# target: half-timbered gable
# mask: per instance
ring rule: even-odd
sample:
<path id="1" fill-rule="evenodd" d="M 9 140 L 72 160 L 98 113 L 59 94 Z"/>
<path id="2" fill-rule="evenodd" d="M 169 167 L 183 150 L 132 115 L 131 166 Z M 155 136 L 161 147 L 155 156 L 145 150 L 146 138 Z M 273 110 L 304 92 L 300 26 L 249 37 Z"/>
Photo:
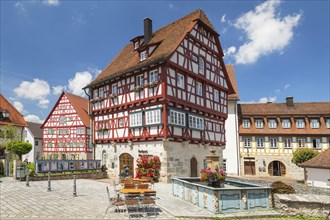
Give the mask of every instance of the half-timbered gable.
<path id="1" fill-rule="evenodd" d="M 89 88 L 90 102 L 90 111 L 93 119 L 94 133 L 94 142 L 99 148 L 103 158 L 109 158 L 107 166 L 115 167 L 118 152 L 139 151 L 141 147 L 149 148 L 150 152 L 158 155 L 165 151 L 164 147 L 176 145 L 199 149 L 192 150 L 191 153 L 200 152 L 197 160 L 202 160 L 202 155 L 206 154 L 209 145 L 219 147 L 225 145 L 225 121 L 227 117 L 227 95 L 233 92 L 222 58 L 223 54 L 216 31 L 202 10 L 198 10 L 152 33 L 152 21 L 148 17 L 144 21 L 144 35 L 133 38 L 100 74 L 85 89 Z M 203 168 L 201 161 L 198 168 Z M 158 145 L 158 148 L 150 147 Z M 148 142 L 154 143 L 149 146 Z"/>
<path id="2" fill-rule="evenodd" d="M 43 132 L 43 148 L 44 156 L 58 158 L 68 159 L 72 158 L 79 159 L 85 158 L 83 159 L 91 158 L 92 149 L 90 147 L 90 125 L 88 113 L 88 100 L 84 98 L 71 94 L 63 92 L 42 126 Z"/>

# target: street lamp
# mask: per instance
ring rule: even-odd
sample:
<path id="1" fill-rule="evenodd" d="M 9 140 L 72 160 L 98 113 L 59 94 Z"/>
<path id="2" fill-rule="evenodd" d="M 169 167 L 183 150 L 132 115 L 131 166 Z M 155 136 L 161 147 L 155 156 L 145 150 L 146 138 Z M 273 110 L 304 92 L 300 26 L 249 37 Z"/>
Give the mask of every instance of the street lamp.
<path id="1" fill-rule="evenodd" d="M 0 119 L 2 120 L 8 118 L 9 118 L 9 113 L 7 109 L 3 109 L 2 111 L 1 109 Z"/>

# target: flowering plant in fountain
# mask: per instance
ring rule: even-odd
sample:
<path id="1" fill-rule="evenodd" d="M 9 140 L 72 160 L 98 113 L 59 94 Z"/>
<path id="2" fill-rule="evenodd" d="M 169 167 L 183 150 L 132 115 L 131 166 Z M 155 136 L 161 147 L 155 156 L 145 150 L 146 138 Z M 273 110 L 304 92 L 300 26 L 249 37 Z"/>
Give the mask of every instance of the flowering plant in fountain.
<path id="1" fill-rule="evenodd" d="M 209 181 L 210 179 L 215 180 L 223 181 L 225 180 L 227 175 L 226 174 L 223 170 L 219 170 L 217 169 L 214 171 L 211 170 L 211 168 L 207 168 L 203 170 L 201 170 L 201 178 L 200 176 L 201 181 Z"/>

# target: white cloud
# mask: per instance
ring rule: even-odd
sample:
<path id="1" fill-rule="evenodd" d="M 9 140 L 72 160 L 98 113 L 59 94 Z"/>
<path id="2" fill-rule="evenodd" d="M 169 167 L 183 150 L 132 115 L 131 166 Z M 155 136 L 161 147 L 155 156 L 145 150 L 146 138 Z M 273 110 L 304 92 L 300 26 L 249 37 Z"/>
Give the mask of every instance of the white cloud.
<path id="1" fill-rule="evenodd" d="M 57 6 L 61 3 L 60 2 L 59 0 L 44 0 L 41 2 L 45 5 L 50 6 Z"/>
<path id="2" fill-rule="evenodd" d="M 53 88 L 53 93 L 54 95 L 58 95 L 62 93 L 62 91 L 66 88 L 64 86 L 58 85 L 59 86 L 55 86 L 51 87 Z"/>
<path id="3" fill-rule="evenodd" d="M 275 92 L 276 94 L 280 94 L 281 90 L 280 89 L 276 89 Z"/>
<path id="4" fill-rule="evenodd" d="M 302 15 L 302 13 L 290 15 L 281 18 L 276 10 L 281 2 L 279 1 L 273 1 L 269 0 L 255 7 L 255 9 L 244 14 L 234 22 L 234 27 L 238 29 L 243 30 L 246 35 L 248 40 L 240 46 L 235 56 L 236 63 L 242 64 L 255 63 L 261 56 L 276 52 L 282 53 L 284 48 L 290 43 L 293 37 L 293 28 L 298 25 Z"/>
<path id="5" fill-rule="evenodd" d="M 26 121 L 31 122 L 39 123 L 43 123 L 43 120 L 40 119 L 39 116 L 33 115 L 28 115 L 24 117 Z"/>
<path id="6" fill-rule="evenodd" d="M 85 94 L 83 90 L 81 89 L 84 87 L 89 83 L 91 82 L 92 78 L 93 78 L 91 73 L 88 71 L 85 71 L 81 72 L 77 72 L 74 77 L 75 78 L 69 79 L 68 89 L 71 90 L 69 91 L 77 95 L 84 96 Z"/>
<path id="7" fill-rule="evenodd" d="M 22 81 L 18 87 L 13 90 L 16 93 L 17 97 L 22 98 L 39 101 L 38 102 L 39 106 L 43 108 L 47 108 L 49 101 L 47 97 L 50 93 L 50 88 L 49 84 L 45 81 L 44 80 L 34 79 L 33 82 L 26 81 Z"/>
<path id="8" fill-rule="evenodd" d="M 284 90 L 288 89 L 290 86 L 290 84 L 286 84 L 284 87 Z"/>
<path id="9" fill-rule="evenodd" d="M 81 24 L 81 25 L 86 23 L 86 20 L 84 15 L 82 14 L 77 14 L 73 16 L 72 15 L 72 20 L 73 22 L 71 23 L 76 24 Z"/>
<path id="10" fill-rule="evenodd" d="M 16 2 L 14 6 L 18 11 L 19 14 L 23 15 L 27 15 L 27 12 L 25 7 L 23 3 L 21 2 Z"/>
<path id="11" fill-rule="evenodd" d="M 171 3 L 168 4 L 168 5 L 170 9 L 173 9 L 174 7 L 175 6 Z"/>
<path id="12" fill-rule="evenodd" d="M 260 103 L 275 102 L 277 98 L 276 96 L 272 97 L 263 97 L 259 99 L 259 103 Z"/>
<path id="13" fill-rule="evenodd" d="M 24 114 L 28 112 L 24 109 L 24 105 L 20 102 L 18 101 L 14 101 L 13 104 L 14 107 L 22 114 Z"/>
<path id="14" fill-rule="evenodd" d="M 221 22 L 224 23 L 226 22 L 226 17 L 225 19 L 226 15 L 225 13 L 221 18 Z"/>
<path id="15" fill-rule="evenodd" d="M 236 52 L 236 47 L 232 46 L 230 47 L 226 50 L 224 51 L 224 55 L 227 57 L 232 57 Z"/>

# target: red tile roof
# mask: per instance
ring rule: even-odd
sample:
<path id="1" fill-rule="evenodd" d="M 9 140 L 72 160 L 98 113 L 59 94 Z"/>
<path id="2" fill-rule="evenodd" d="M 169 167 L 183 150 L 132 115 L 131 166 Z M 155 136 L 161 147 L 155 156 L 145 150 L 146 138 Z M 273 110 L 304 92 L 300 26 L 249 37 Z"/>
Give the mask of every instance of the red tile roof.
<path id="1" fill-rule="evenodd" d="M 0 121 L 0 125 L 11 125 L 15 126 L 26 127 L 27 125 L 27 124 L 23 116 L 8 100 L 0 93 L 0 111 L 4 110 L 5 108 L 9 113 L 9 119 Z"/>
<path id="2" fill-rule="evenodd" d="M 155 44 L 159 44 L 159 46 L 147 60 L 141 62 L 139 57 L 139 53 L 134 49 L 133 43 L 127 44 L 121 51 L 112 61 L 97 77 L 94 81 L 90 83 L 87 87 L 91 87 L 99 83 L 116 76 L 156 63 L 163 61 L 169 57 L 172 53 L 179 45 L 185 36 L 193 27 L 197 21 L 201 21 L 208 26 L 210 30 L 216 33 L 213 26 L 206 16 L 204 12 L 200 9 L 197 10 L 154 32 L 153 32 L 151 40 L 148 43 L 148 45 Z"/>
<path id="3" fill-rule="evenodd" d="M 271 103 L 249 104 L 240 104 L 240 113 L 243 117 L 246 116 L 279 116 L 283 115 L 288 116 L 299 116 L 299 115 L 303 116 L 307 115 L 310 116 L 317 115 L 315 116 L 324 115 L 330 115 L 330 102 L 303 102 L 299 103 L 294 103 L 294 107 L 289 107 L 284 103 Z"/>
<path id="4" fill-rule="evenodd" d="M 311 159 L 300 164 L 298 165 L 301 167 L 321 168 L 325 168 L 330 169 L 330 148 L 326 150 L 318 154 L 318 155 Z"/>
<path id="5" fill-rule="evenodd" d="M 70 102 L 77 112 L 82 121 L 86 127 L 90 127 L 90 119 L 88 115 L 88 99 L 72 94 L 68 93 L 65 93 Z"/>
<path id="6" fill-rule="evenodd" d="M 235 101 L 235 100 L 239 100 L 239 96 L 237 83 L 236 78 L 234 67 L 234 65 L 232 64 L 227 64 L 225 65 L 226 67 L 229 78 L 230 81 L 234 91 L 234 93 L 233 93 L 228 96 L 228 100 Z"/>

